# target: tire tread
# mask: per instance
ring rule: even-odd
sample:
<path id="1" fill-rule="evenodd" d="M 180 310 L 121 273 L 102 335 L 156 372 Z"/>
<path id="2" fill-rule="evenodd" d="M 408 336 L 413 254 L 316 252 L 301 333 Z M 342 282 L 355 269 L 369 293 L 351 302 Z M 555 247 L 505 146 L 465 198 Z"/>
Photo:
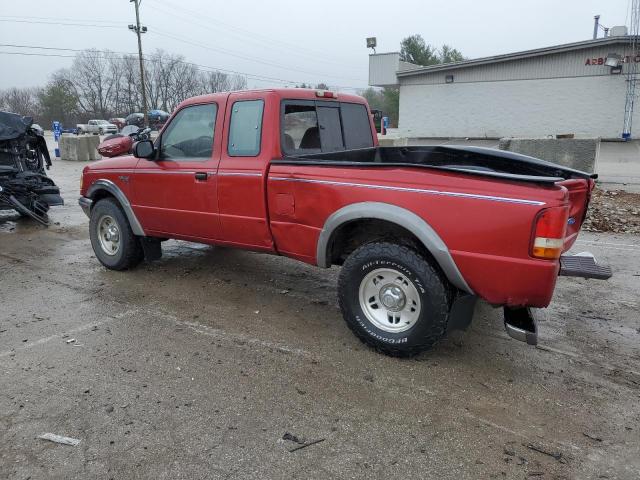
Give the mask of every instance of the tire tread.
<path id="1" fill-rule="evenodd" d="M 389 242 L 376 242 L 365 244 L 354 251 L 345 261 L 338 279 L 338 301 L 348 327 L 362 342 L 379 352 L 393 357 L 411 357 L 431 348 L 446 334 L 449 312 L 453 296 L 453 289 L 438 268 L 434 268 L 420 253 L 406 246 Z M 399 348 L 395 346 L 375 339 L 363 331 L 356 322 L 348 318 L 346 311 L 347 297 L 346 299 L 347 285 L 348 280 L 363 263 L 372 259 L 381 257 L 392 258 L 412 267 L 421 277 L 422 281 L 426 280 L 424 287 L 431 294 L 441 298 L 436 302 L 439 306 L 441 315 L 437 315 L 441 320 L 433 325 L 431 329 L 433 333 L 426 336 L 420 343 Z"/>

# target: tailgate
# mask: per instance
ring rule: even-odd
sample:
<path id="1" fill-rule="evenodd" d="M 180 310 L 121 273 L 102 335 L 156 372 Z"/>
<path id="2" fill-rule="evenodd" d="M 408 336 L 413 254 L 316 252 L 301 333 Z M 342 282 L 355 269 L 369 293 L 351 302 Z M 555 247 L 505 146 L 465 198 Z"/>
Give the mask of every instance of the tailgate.
<path id="1" fill-rule="evenodd" d="M 568 191 L 569 211 L 569 216 L 564 244 L 564 251 L 569 250 L 573 245 L 576 239 L 586 215 L 591 195 L 591 192 L 595 184 L 594 179 L 569 179 L 557 183 L 557 185 L 565 187 Z"/>

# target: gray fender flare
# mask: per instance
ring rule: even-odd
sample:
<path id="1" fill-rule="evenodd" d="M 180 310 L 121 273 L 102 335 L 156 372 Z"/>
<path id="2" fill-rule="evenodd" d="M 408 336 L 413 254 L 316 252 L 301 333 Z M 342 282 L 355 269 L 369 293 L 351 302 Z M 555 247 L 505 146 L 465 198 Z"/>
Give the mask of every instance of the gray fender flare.
<path id="1" fill-rule="evenodd" d="M 429 224 L 413 212 L 395 205 L 377 202 L 361 202 L 346 206 L 336 211 L 327 219 L 319 236 L 317 247 L 317 265 L 326 268 L 331 266 L 328 251 L 333 233 L 343 224 L 360 219 L 379 219 L 394 223 L 408 230 L 416 236 L 431 253 L 451 283 L 462 291 L 473 294 L 473 292 L 464 279 L 453 259 L 445 243 Z"/>
<path id="2" fill-rule="evenodd" d="M 104 179 L 99 179 L 90 186 L 85 197 L 92 199 L 98 191 L 105 190 L 114 196 L 120 204 L 130 224 L 133 233 L 138 236 L 145 236 L 144 231 L 133 210 L 126 196 L 118 186 L 110 180 Z"/>

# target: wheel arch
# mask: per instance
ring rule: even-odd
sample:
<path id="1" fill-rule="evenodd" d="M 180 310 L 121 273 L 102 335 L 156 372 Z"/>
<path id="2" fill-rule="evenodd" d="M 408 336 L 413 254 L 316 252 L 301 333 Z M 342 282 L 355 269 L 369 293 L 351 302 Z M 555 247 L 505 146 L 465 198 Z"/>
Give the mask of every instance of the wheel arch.
<path id="1" fill-rule="evenodd" d="M 401 229 L 410 233 L 430 254 L 451 283 L 461 290 L 473 294 L 473 292 L 464 279 L 453 259 L 445 243 L 432 227 L 423 219 L 411 211 L 396 205 L 378 202 L 361 202 L 346 206 L 336 211 L 327 219 L 319 236 L 317 247 L 317 265 L 326 268 L 330 267 L 333 262 L 332 250 L 339 236 L 345 227 L 354 222 L 381 221 L 394 225 Z"/>
<path id="2" fill-rule="evenodd" d="M 122 190 L 113 182 L 107 179 L 99 179 L 92 184 L 87 191 L 86 197 L 92 200 L 94 203 L 99 200 L 108 196 L 115 198 L 119 204 L 128 220 L 133 233 L 138 236 L 145 236 L 144 231 L 132 208 L 130 203 Z"/>

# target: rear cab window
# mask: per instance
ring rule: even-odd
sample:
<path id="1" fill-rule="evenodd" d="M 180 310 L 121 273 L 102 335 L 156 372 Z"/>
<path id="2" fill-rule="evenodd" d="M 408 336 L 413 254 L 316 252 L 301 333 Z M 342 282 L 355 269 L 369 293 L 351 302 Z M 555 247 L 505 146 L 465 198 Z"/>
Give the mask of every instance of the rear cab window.
<path id="1" fill-rule="evenodd" d="M 283 155 L 296 155 L 312 153 L 340 151 L 354 149 L 373 147 L 374 143 L 370 125 L 369 115 L 364 104 L 328 101 L 302 100 L 283 100 L 281 104 L 281 145 Z"/>

